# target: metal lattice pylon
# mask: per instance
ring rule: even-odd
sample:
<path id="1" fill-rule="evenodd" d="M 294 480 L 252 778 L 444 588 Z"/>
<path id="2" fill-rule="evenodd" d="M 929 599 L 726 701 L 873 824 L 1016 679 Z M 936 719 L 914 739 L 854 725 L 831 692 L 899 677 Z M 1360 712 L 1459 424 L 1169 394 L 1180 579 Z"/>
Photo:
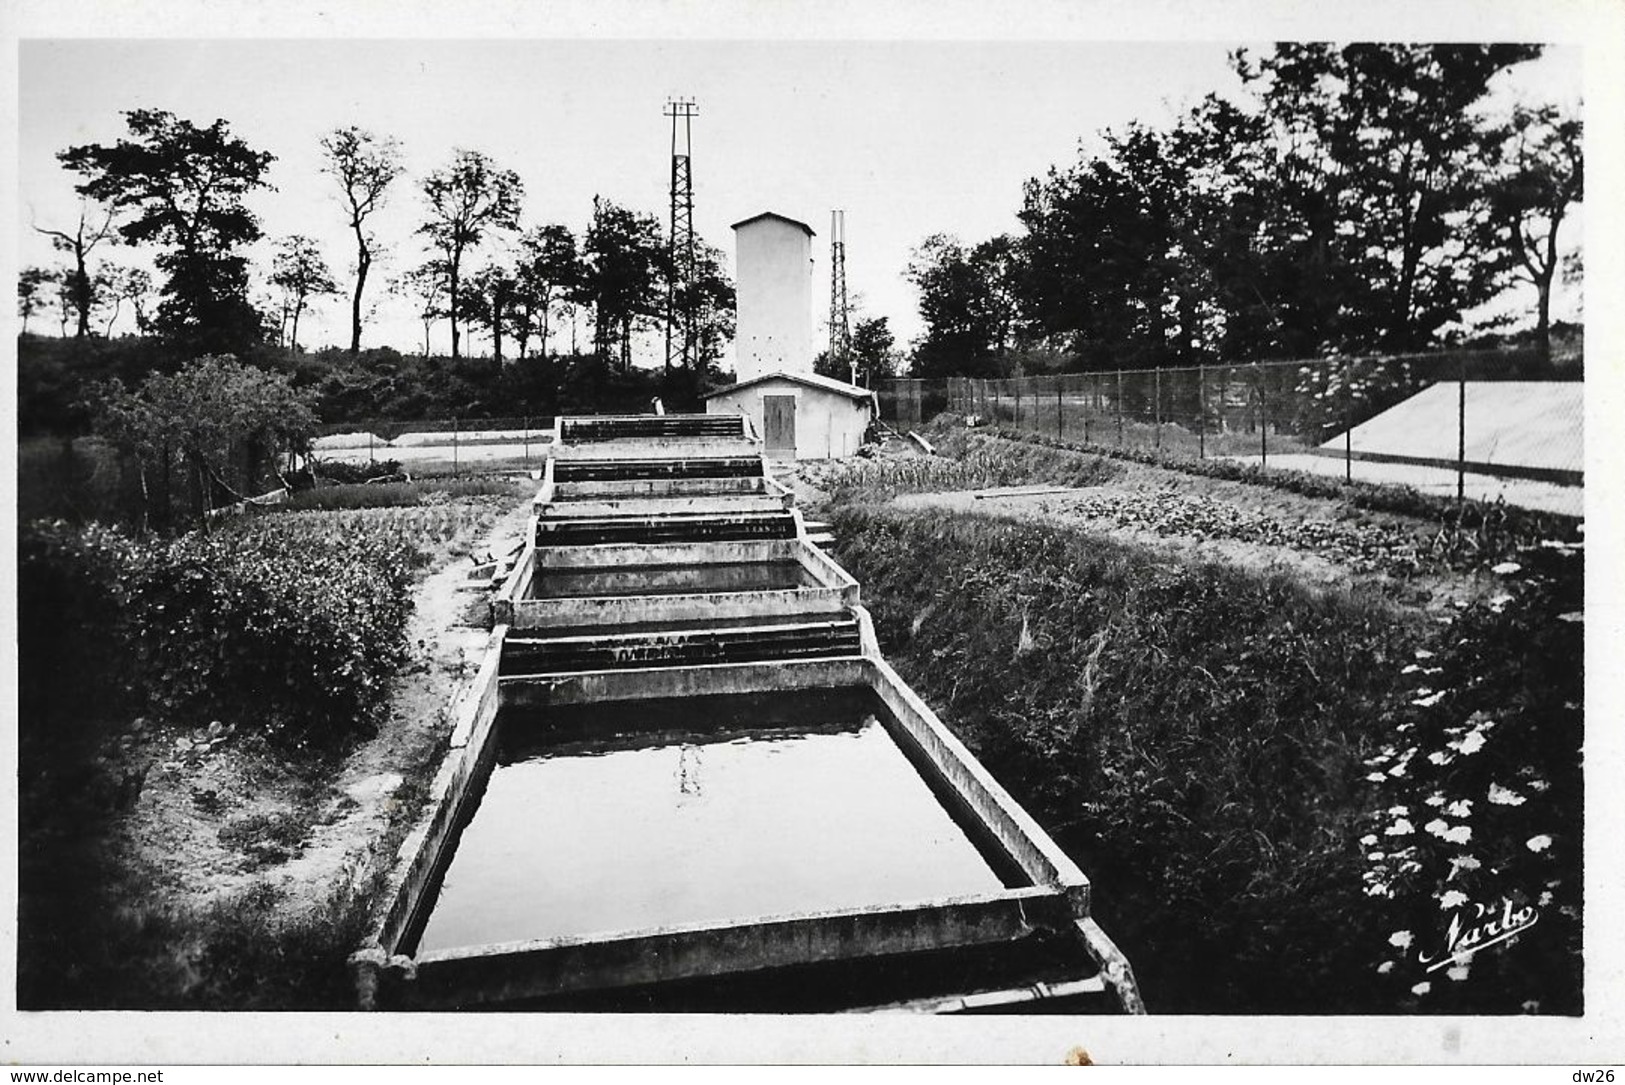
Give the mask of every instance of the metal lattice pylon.
<path id="1" fill-rule="evenodd" d="M 671 272 L 667 289 L 665 369 L 669 372 L 675 359 L 684 369 L 694 367 L 697 355 L 696 324 L 693 308 L 696 299 L 689 297 L 680 306 L 679 299 L 694 282 L 696 264 L 691 163 L 691 119 L 699 114 L 695 100 L 676 98 L 667 102 L 662 115 L 672 118 L 669 252 Z M 679 142 L 679 119 L 683 123 Z"/>
<path id="2" fill-rule="evenodd" d="M 845 272 L 844 216 L 843 210 L 833 210 L 831 228 L 831 291 L 828 352 L 832 365 L 852 364 L 848 301 Z M 851 382 L 856 383 L 855 371 Z"/>

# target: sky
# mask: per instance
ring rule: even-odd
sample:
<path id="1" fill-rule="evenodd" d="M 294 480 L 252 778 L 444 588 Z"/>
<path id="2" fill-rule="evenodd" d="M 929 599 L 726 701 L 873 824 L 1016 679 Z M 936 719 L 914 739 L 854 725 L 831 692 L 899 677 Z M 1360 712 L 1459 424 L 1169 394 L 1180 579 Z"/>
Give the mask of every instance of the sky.
<path id="1" fill-rule="evenodd" d="M 886 316 L 902 347 L 921 331 L 916 294 L 904 275 L 911 251 L 933 232 L 950 233 L 969 243 L 1018 228 L 1023 182 L 1076 161 L 1081 141 L 1096 147 L 1100 131 L 1129 123 L 1166 124 L 1209 92 L 1233 95 L 1240 89 L 1226 57 L 1243 40 L 1145 41 L 553 39 L 529 35 L 497 40 L 39 38 L 20 42 L 18 110 L 18 260 L 24 266 L 58 260 L 31 224 L 69 229 L 79 213 L 73 176 L 55 158 L 71 144 L 113 142 L 126 133 L 121 110 L 166 109 L 201 126 L 223 117 L 237 137 L 276 156 L 266 178 L 275 187 L 248 198 L 267 236 L 249 250 L 262 281 L 277 238 L 296 233 L 314 238 L 346 292 L 353 276 L 354 249 L 334 182 L 323 172 L 319 139 L 334 127 L 354 125 L 401 140 L 407 170 L 371 224 L 386 253 L 367 286 L 376 310 L 363 342 L 421 350 L 423 328 L 407 302 L 387 295 L 386 281 L 421 261 L 422 179 L 461 149 L 480 150 L 524 181 L 523 225 L 558 222 L 584 232 L 595 193 L 667 221 L 671 129 L 662 107 L 673 96 L 693 98 L 692 159 L 696 232 L 732 258 L 731 223 L 770 210 L 804 221 L 815 230 L 812 306 L 820 346 L 829 307 L 829 212 L 845 210 L 848 289 L 859 316 Z M 1524 100 L 1579 101 L 1579 65 L 1562 49 L 1519 70 L 1505 93 Z M 301 321 L 300 340 L 307 348 L 348 344 L 348 303 L 343 296 L 322 301 Z M 97 257 L 150 267 L 151 251 L 107 246 Z M 450 348 L 444 322 L 434 329 L 433 349 Z M 470 267 L 499 252 L 505 240 L 494 238 Z M 641 361 L 654 362 L 661 348 L 650 340 Z M 47 313 L 34 330 L 54 327 Z"/>

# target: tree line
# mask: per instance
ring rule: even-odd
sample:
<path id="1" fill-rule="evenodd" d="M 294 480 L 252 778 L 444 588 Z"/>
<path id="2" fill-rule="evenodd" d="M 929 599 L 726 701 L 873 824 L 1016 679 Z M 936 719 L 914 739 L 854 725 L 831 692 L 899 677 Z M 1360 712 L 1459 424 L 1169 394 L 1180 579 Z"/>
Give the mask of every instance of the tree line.
<path id="1" fill-rule="evenodd" d="M 343 288 L 313 239 L 297 234 L 278 239 L 266 280 L 275 294 L 254 295 L 245 249 L 264 235 L 246 200 L 255 190 L 268 189 L 274 154 L 250 147 L 220 119 L 205 128 L 160 109 L 126 111 L 127 136 L 113 143 L 72 146 L 57 154 L 63 166 L 80 177 L 81 214 L 76 228 L 35 227 L 69 258 L 59 268 L 26 267 L 19 277 L 19 309 L 25 333 L 30 318 L 56 303 L 63 337 L 108 336 L 124 305 L 130 305 L 141 332 L 161 337 L 184 355 L 249 354 L 271 341 L 297 354 L 300 319 L 322 298 L 345 293 L 350 307 L 350 356 L 359 355 L 375 289 L 371 273 L 387 243 L 372 229 L 375 213 L 397 194 L 406 173 L 398 140 L 352 126 L 334 129 L 321 139 L 324 167 L 338 193 L 354 243 L 353 275 Z M 469 330 L 486 333 L 499 363 L 508 344 L 522 360 L 534 348 L 546 355 L 566 323 L 575 354 L 578 316 L 592 324 L 591 348 L 602 363 L 630 367 L 633 337 L 664 324 L 669 287 L 676 315 L 696 329 L 695 369 L 715 365 L 732 333 L 734 293 L 718 250 L 700 241 L 690 276 L 678 273 L 658 219 L 597 196 L 583 237 L 559 223 L 526 226 L 521 220 L 524 187 L 518 175 L 478 151 L 457 149 L 448 162 L 419 181 L 421 261 L 385 286 L 410 301 L 425 329 L 424 354 L 433 325 L 449 322 L 452 359 L 461 358 Z M 97 250 L 118 243 L 155 248 L 159 282 L 142 270 L 96 261 Z"/>
<path id="2" fill-rule="evenodd" d="M 1135 122 L 1102 134 L 1102 146 L 1026 182 L 1018 217 L 1024 231 L 969 244 L 942 233 L 917 246 L 906 274 L 919 291 L 924 332 L 913 351 L 913 374 L 922 377 L 1157 367 L 1436 348 L 1462 335 L 1475 310 L 1522 282 L 1535 296 L 1533 341 L 1543 360 L 1551 357 L 1553 283 L 1582 276 L 1579 254 L 1564 259 L 1558 230 L 1583 198 L 1583 123 L 1552 106 L 1495 108 L 1496 77 L 1542 53 L 1537 45 L 1279 44 L 1263 56 L 1239 49 L 1230 58 L 1244 90 L 1239 104 L 1213 93 L 1162 129 Z M 1516 317 L 1476 322 L 1479 331 L 1503 327 Z"/>

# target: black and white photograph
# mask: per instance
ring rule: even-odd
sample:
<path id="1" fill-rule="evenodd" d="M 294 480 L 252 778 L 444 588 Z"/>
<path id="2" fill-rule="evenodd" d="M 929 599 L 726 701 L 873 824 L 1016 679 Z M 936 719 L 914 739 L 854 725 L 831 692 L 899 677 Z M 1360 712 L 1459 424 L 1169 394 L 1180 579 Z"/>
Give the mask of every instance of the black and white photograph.
<path id="1" fill-rule="evenodd" d="M 5 279 L 15 287 L 11 570 L 1 925 L 3 1057 L 22 1068 L 593 1063 L 1549 1066 L 1598 1073 L 1625 1058 L 1621 943 L 1613 468 L 1621 334 L 1620 170 L 1625 10 L 1603 2 L 1320 13 L 1314 5 L 794 5 L 62 4 L 24 3 L 4 18 L 16 73 Z"/>

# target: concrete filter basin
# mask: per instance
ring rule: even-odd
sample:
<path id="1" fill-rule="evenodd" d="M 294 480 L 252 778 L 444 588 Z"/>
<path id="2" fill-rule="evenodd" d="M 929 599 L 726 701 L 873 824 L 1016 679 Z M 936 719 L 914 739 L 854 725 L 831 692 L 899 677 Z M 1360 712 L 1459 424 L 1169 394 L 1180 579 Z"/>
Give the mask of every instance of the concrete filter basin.
<path id="1" fill-rule="evenodd" d="M 898 1009 L 922 1011 L 1140 1011 L 1131 968 L 1089 914 L 1089 881 L 882 660 L 855 581 L 807 538 L 796 509 L 779 508 L 796 530 L 784 539 L 671 538 L 670 519 L 738 516 L 728 501 L 767 497 L 759 454 L 696 457 L 672 447 L 695 439 L 751 442 L 753 435 L 681 416 L 559 421 L 557 453 L 544 475 L 532 540 L 492 603 L 493 630 L 485 663 L 464 692 L 428 811 L 402 849 L 385 914 L 351 966 L 363 1007 L 774 1012 Z M 562 531 L 579 500 L 616 506 L 586 510 L 582 520 L 623 519 L 630 530 L 605 540 Z M 619 444 L 641 454 L 587 456 Z"/>

